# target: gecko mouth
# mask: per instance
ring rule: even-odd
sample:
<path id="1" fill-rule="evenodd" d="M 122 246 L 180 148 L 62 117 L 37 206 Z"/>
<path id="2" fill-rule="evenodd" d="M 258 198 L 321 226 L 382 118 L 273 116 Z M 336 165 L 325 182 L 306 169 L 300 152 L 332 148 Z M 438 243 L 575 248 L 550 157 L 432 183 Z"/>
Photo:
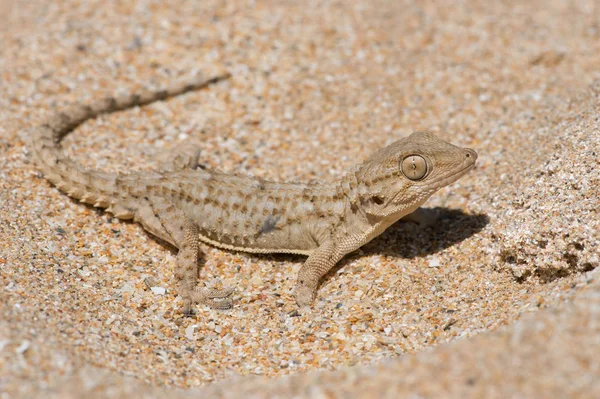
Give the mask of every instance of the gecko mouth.
<path id="1" fill-rule="evenodd" d="M 454 182 L 474 168 L 478 157 L 477 153 L 473 150 L 468 148 L 463 149 L 466 153 L 466 158 L 462 163 L 466 165 L 453 173 L 448 175 L 443 175 L 439 177 L 428 182 L 425 187 L 428 188 L 433 186 L 436 187 L 435 190 L 450 184 Z"/>
<path id="2" fill-rule="evenodd" d="M 441 186 L 445 186 L 454 182 L 474 168 L 475 163 L 473 162 L 461 169 L 450 175 L 443 177 L 441 177 L 435 180 L 431 181 L 429 185 L 436 184 Z"/>

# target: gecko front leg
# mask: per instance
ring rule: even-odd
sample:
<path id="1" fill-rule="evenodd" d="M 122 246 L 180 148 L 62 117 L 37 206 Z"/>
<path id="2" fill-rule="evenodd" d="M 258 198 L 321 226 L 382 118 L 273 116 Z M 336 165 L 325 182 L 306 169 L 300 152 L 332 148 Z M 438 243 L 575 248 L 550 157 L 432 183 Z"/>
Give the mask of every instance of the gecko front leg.
<path id="1" fill-rule="evenodd" d="M 336 245 L 333 240 L 328 240 L 319 246 L 307 259 L 301 268 L 299 272 L 294 293 L 297 304 L 301 307 L 310 306 L 314 300 L 320 279 L 333 267 L 337 264 L 346 253 L 342 251 Z"/>

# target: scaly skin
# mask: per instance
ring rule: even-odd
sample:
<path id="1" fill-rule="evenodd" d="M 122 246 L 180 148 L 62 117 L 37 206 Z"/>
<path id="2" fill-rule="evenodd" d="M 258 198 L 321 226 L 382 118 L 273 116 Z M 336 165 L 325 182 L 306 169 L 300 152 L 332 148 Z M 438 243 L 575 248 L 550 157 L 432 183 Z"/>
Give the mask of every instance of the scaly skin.
<path id="1" fill-rule="evenodd" d="M 193 158 L 180 154 L 161 172 L 144 172 L 114 175 L 85 169 L 63 154 L 60 144 L 61 139 L 82 123 L 99 115 L 144 105 L 190 91 L 204 88 L 230 76 L 225 74 L 210 78 L 198 77 L 187 83 L 181 83 L 161 91 L 144 90 L 131 96 L 108 98 L 88 106 L 76 106 L 51 118 L 32 132 L 31 147 L 37 164 L 48 180 L 70 196 L 105 209 L 121 219 L 133 219 L 154 235 L 174 245 L 179 249 L 175 274 L 183 302 L 183 313 L 190 314 L 195 303 L 206 304 L 214 308 L 230 308 L 232 289 L 210 290 L 198 288 L 198 240 L 221 248 L 256 253 L 295 253 L 309 256 L 299 272 L 294 295 L 299 306 L 308 306 L 313 302 L 319 281 L 344 255 L 358 249 L 401 218 L 411 214 L 437 190 L 455 181 L 474 167 L 477 155 L 473 150 L 456 147 L 427 132 L 416 132 L 387 146 L 350 171 L 338 182 L 313 184 L 279 183 L 199 169 Z"/>

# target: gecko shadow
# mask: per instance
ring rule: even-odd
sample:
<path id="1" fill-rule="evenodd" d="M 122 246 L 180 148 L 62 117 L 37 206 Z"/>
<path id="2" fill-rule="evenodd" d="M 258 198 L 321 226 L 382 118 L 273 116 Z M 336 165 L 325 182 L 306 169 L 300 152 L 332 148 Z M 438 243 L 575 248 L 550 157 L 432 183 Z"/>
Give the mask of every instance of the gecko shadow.
<path id="1" fill-rule="evenodd" d="M 400 221 L 391 226 L 383 233 L 361 248 L 361 254 L 357 251 L 347 255 L 323 277 L 320 286 L 326 284 L 343 267 L 358 257 L 377 254 L 395 258 L 411 259 L 417 257 L 425 257 L 450 247 L 480 232 L 491 221 L 486 214 L 466 214 L 460 210 L 440 207 L 435 208 L 422 208 L 427 215 L 435 217 L 433 222 L 426 226 L 421 226 L 416 223 Z"/>
<path id="2" fill-rule="evenodd" d="M 489 222 L 489 217 L 484 214 L 467 214 L 458 209 L 438 208 L 422 208 L 426 213 L 434 217 L 434 221 L 430 225 L 421 227 L 417 223 L 400 221 L 389 227 L 386 231 L 362 248 L 364 254 L 376 253 L 387 256 L 404 258 L 425 257 L 461 242 L 482 230 Z"/>

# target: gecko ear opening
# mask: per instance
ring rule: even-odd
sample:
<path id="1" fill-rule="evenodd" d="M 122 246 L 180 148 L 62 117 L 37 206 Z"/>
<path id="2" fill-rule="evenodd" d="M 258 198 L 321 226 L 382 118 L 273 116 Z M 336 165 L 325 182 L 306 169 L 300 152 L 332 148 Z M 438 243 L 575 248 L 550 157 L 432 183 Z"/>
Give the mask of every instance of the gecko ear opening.
<path id="1" fill-rule="evenodd" d="M 427 173 L 427 163 L 424 158 L 420 155 L 412 154 L 404 158 L 401 163 L 401 171 L 408 179 L 413 180 L 419 180 L 423 178 Z"/>
<path id="2" fill-rule="evenodd" d="M 374 196 L 373 198 L 373 202 L 377 205 L 383 205 L 385 201 L 382 197 L 378 196 Z"/>

